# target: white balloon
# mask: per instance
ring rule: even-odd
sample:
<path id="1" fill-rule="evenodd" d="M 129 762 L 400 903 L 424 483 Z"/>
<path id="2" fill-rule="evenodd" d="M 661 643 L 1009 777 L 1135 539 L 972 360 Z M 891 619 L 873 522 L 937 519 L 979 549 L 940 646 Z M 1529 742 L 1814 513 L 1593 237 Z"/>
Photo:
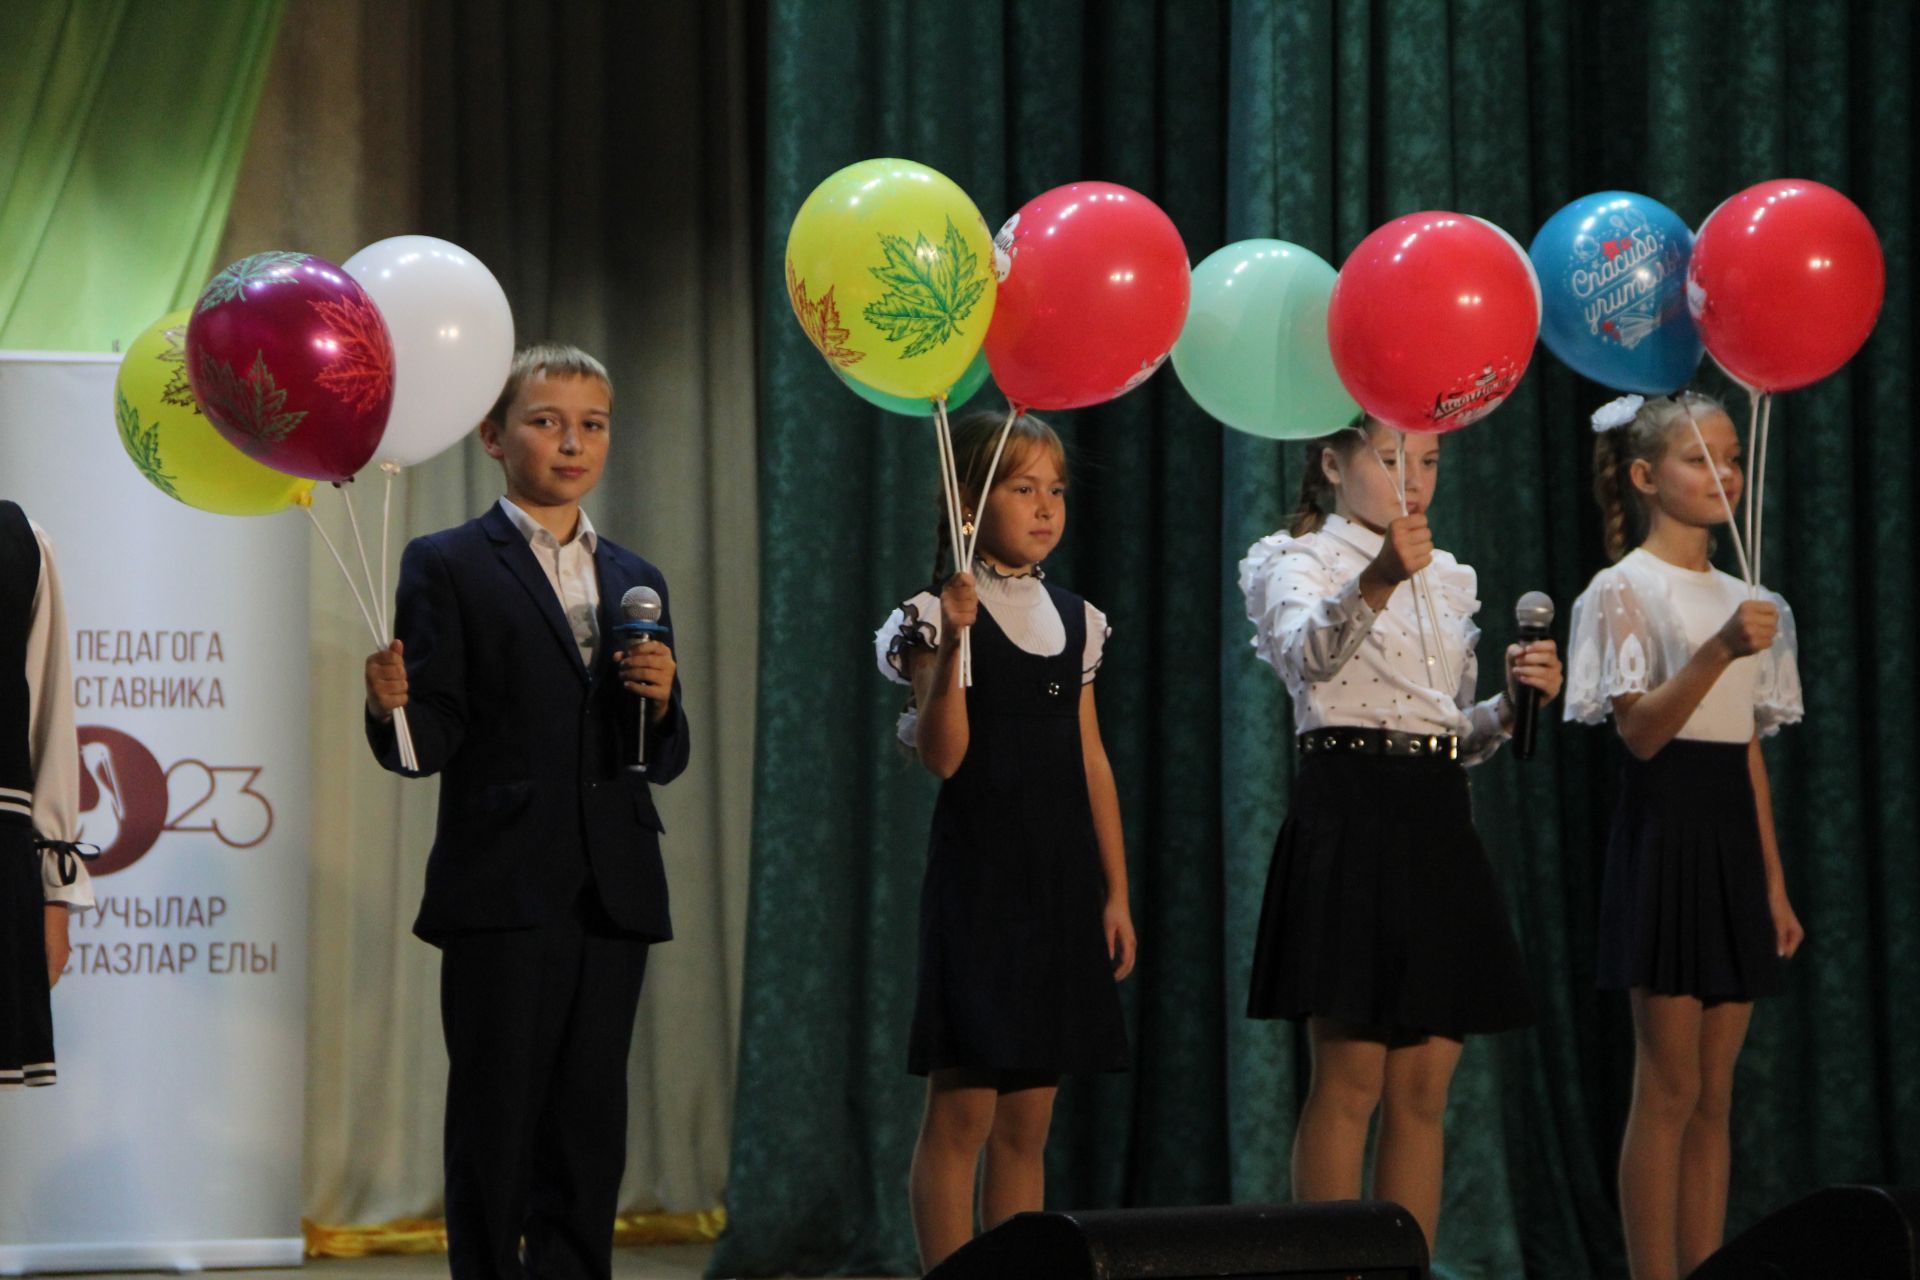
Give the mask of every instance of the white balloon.
<path id="1" fill-rule="evenodd" d="M 391 413 L 374 462 L 413 466 L 449 448 L 479 425 L 503 387 L 512 363 L 515 337 L 511 309 L 499 282 L 479 259 L 455 244 L 429 236 L 406 235 L 375 242 L 348 258 L 343 267 L 372 297 L 388 326 L 394 348 L 395 382 Z"/>

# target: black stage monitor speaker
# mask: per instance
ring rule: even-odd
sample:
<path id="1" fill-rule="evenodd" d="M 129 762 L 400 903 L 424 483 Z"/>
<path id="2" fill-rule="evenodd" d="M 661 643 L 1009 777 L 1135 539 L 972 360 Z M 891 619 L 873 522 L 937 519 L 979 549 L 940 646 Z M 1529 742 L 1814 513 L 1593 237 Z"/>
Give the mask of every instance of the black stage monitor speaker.
<path id="1" fill-rule="evenodd" d="M 1735 1238 L 1691 1274 L 1690 1280 L 1920 1280 L 1920 1262 L 1916 1261 L 1916 1227 L 1920 1225 L 1920 1190 L 1857 1186 L 1833 1186 L 1772 1213 Z"/>
<path id="2" fill-rule="evenodd" d="M 967 1244 L 927 1275 L 927 1280 L 1194 1280 L 1231 1277 L 1235 1280 L 1423 1280 L 1429 1258 L 1422 1230 L 1407 1211 L 1392 1203 L 1356 1201 L 1293 1205 L 1257 1205 L 1020 1214 Z"/>

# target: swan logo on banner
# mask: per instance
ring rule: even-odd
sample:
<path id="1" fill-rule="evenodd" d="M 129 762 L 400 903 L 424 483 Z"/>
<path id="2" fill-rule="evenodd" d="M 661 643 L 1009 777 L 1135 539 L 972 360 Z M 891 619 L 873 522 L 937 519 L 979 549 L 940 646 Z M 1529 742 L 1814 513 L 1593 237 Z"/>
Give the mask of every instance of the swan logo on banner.
<path id="1" fill-rule="evenodd" d="M 164 832 L 209 833 L 229 848 L 246 849 L 260 844 L 272 831 L 275 813 L 267 797 L 254 789 L 262 769 L 257 766 L 211 766 L 197 759 L 181 759 L 164 770 L 151 750 L 132 735 L 106 726 L 79 726 L 81 838 L 103 850 L 89 868 L 95 878 L 123 870 L 147 854 Z"/>

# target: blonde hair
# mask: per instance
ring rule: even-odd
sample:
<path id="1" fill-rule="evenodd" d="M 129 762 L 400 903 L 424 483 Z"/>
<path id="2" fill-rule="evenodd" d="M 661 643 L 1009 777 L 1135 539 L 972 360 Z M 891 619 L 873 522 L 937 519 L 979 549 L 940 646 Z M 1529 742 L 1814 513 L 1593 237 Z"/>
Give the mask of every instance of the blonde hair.
<path id="1" fill-rule="evenodd" d="M 1595 434 L 1593 495 L 1602 513 L 1604 547 L 1610 560 L 1617 562 L 1645 538 L 1651 520 L 1643 499 L 1628 480 L 1632 465 L 1639 460 L 1656 466 L 1672 443 L 1675 429 L 1708 413 L 1726 413 L 1721 401 L 1703 393 L 1686 390 L 1644 401 L 1627 423 Z"/>
<path id="2" fill-rule="evenodd" d="M 504 429 L 506 413 L 527 380 L 535 376 L 596 378 L 606 386 L 610 401 L 613 393 L 611 380 L 604 365 L 597 359 L 574 344 L 543 342 L 523 347 L 515 354 L 505 385 L 484 420 Z"/>
<path id="3" fill-rule="evenodd" d="M 972 512 L 975 520 L 980 520 L 986 474 L 1007 415 L 995 410 L 974 410 L 954 418 L 951 425 L 955 465 L 964 510 Z M 1050 454 L 1064 480 L 1068 469 L 1065 446 L 1053 427 L 1034 414 L 1023 413 L 1013 420 L 994 476 L 996 480 L 1012 474 L 1037 449 Z M 952 561 L 952 549 L 942 500 L 942 514 L 938 522 L 933 578 L 936 583 L 943 583 Z"/>

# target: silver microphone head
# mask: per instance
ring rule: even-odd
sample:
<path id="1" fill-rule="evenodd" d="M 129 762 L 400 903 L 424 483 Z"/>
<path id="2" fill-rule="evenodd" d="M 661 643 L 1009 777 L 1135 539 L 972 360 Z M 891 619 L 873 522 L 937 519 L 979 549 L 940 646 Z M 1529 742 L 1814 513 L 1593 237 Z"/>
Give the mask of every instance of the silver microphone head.
<path id="1" fill-rule="evenodd" d="M 643 585 L 629 588 L 622 596 L 620 606 L 623 616 L 629 621 L 656 622 L 662 613 L 662 602 L 658 593 L 652 588 Z"/>
<path id="2" fill-rule="evenodd" d="M 1555 617 L 1555 606 L 1551 598 L 1543 592 L 1529 591 L 1518 599 L 1515 609 L 1516 623 L 1522 627 L 1536 627 L 1542 629 L 1549 627 Z"/>

